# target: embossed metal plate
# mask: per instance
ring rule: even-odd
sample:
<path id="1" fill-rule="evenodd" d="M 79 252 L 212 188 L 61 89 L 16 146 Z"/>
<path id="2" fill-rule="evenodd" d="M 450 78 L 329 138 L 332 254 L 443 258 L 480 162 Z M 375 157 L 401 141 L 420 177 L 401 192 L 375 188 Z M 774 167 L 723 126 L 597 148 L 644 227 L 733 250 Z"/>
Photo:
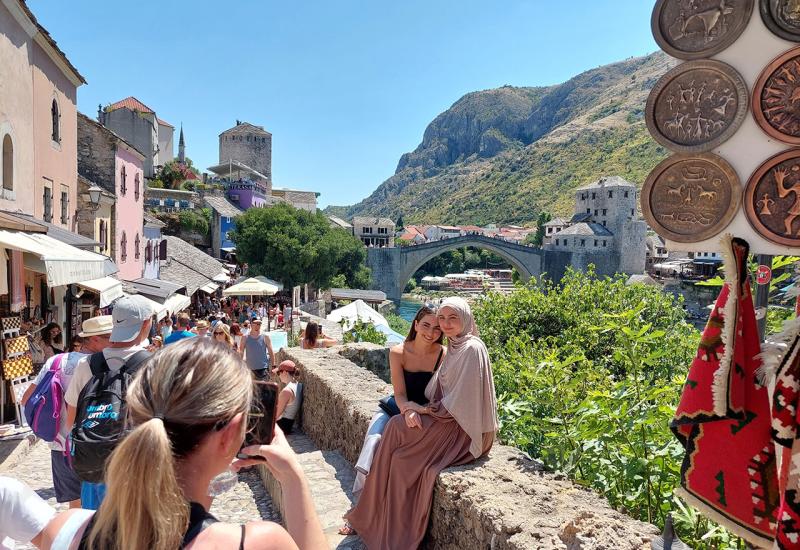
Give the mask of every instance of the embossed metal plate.
<path id="1" fill-rule="evenodd" d="M 800 0 L 760 0 L 760 10 L 763 22 L 773 33 L 783 39 L 796 42 L 800 42 Z"/>
<path id="2" fill-rule="evenodd" d="M 758 233 L 775 243 L 795 247 L 800 246 L 800 149 L 792 149 L 772 157 L 754 172 L 749 181 L 744 194 L 744 205 L 749 222 Z"/>
<path id="3" fill-rule="evenodd" d="M 643 187 L 641 195 L 642 211 L 647 222 L 660 235 L 675 242 L 689 243 L 702 241 L 717 235 L 729 225 L 739 208 L 741 196 L 741 185 L 735 170 L 722 157 L 709 153 L 694 155 L 677 154 L 661 162 L 650 174 Z"/>
<path id="4" fill-rule="evenodd" d="M 753 90 L 752 106 L 755 119 L 761 128 L 770 136 L 781 141 L 795 145 L 800 145 L 800 46 L 786 52 L 771 62 L 764 70 L 760 76 Z"/>
<path id="5" fill-rule="evenodd" d="M 710 57 L 724 50 L 736 41 L 749 22 L 753 9 L 755 0 L 658 0 L 652 13 L 651 24 L 654 37 L 661 48 L 671 56 L 681 59 L 690 60 Z"/>
<path id="6" fill-rule="evenodd" d="M 747 115 L 749 96 L 746 84 L 740 74 L 728 64 L 712 60 L 700 60 L 687 62 L 673 69 L 661 78 L 651 92 L 646 105 L 645 117 L 650 134 L 660 143 L 673 151 L 685 153 L 708 152 L 723 143 L 733 136 Z"/>

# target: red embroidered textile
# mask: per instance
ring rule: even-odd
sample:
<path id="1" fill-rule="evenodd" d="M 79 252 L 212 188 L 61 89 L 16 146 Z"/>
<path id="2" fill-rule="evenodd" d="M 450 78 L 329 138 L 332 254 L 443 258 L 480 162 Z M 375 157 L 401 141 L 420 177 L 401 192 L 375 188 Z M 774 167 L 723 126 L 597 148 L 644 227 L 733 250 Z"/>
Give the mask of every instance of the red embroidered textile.
<path id="1" fill-rule="evenodd" d="M 670 426 L 686 450 L 681 475 L 681 487 L 676 493 L 706 516 L 757 546 L 770 546 L 774 537 L 779 497 L 775 451 L 771 438 L 771 416 L 767 389 L 755 375 L 760 365 L 760 343 L 747 270 L 749 245 L 744 240 L 727 237 L 722 242 L 726 258 L 726 280 L 703 332 L 697 355 L 692 363 L 677 411 Z"/>
<path id="2" fill-rule="evenodd" d="M 776 546 L 782 550 L 795 549 L 800 548 L 800 468 L 800 442 L 798 436 L 800 397 L 800 324 L 796 321 L 788 325 L 787 332 L 775 339 L 784 342 L 788 346 L 775 355 L 782 356 L 777 375 L 773 398 L 773 409 L 772 432 L 776 444 L 780 446 L 782 458 L 780 476 L 782 493 L 781 498 Z"/>

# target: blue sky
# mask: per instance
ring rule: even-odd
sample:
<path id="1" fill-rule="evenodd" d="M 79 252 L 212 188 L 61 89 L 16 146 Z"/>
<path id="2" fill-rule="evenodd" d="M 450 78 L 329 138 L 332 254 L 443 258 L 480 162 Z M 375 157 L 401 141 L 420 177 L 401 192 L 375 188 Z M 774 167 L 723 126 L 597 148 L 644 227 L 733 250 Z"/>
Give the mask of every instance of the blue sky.
<path id="1" fill-rule="evenodd" d="M 467 92 L 506 85 L 531 86 L 559 83 L 587 69 L 657 50 L 648 25 L 653 2 L 640 0 L 493 0 L 385 0 L 213 1 L 141 0 L 130 2 L 29 0 L 28 5 L 89 82 L 78 90 L 79 110 L 94 118 L 97 108 L 133 94 L 177 128 L 183 122 L 189 156 L 202 170 L 218 161 L 218 134 L 240 119 L 263 126 L 273 134 L 273 185 L 320 191 L 320 205 L 353 203 L 365 197 L 394 172 L 400 155 L 417 147 L 428 123 Z"/>

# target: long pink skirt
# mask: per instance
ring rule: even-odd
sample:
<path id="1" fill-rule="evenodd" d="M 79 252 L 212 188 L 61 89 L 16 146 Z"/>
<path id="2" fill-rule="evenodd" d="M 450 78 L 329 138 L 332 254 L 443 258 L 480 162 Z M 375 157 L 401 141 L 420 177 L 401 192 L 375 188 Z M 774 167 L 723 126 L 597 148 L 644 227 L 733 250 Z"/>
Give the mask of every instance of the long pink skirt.
<path id="1" fill-rule="evenodd" d="M 394 416 L 387 425 L 358 503 L 345 517 L 370 550 L 401 550 L 418 548 L 425 534 L 429 520 L 434 484 L 440 471 L 450 466 L 469 463 L 475 459 L 469 451 L 470 439 L 444 407 L 437 403 L 431 406 L 431 414 L 421 416 L 423 428 L 408 428 L 402 415 Z M 493 444 L 494 433 L 488 433 L 484 435 L 483 455 L 487 454 Z"/>

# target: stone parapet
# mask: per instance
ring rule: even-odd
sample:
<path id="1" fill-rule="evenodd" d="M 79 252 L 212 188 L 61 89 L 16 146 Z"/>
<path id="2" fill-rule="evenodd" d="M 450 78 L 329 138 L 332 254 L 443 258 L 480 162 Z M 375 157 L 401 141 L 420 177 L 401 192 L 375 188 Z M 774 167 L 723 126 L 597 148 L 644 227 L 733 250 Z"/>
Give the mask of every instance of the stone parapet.
<path id="1" fill-rule="evenodd" d="M 468 465 L 446 469 L 438 478 L 435 488 L 429 528 L 423 547 L 428 548 L 462 550 L 470 548 L 513 549 L 634 550 L 649 548 L 649 540 L 658 532 L 654 526 L 640 522 L 614 510 L 602 497 L 569 481 L 564 475 L 546 471 L 542 464 L 514 448 L 496 444 L 488 456 Z M 374 364 L 379 353 L 376 346 L 360 345 L 350 351 L 340 347 L 316 350 L 285 349 L 279 352 L 279 360 L 292 359 L 301 369 L 301 381 L 305 384 L 301 423 L 303 430 L 319 449 L 338 451 L 353 464 L 360 450 L 369 420 L 376 410 L 378 398 L 391 393 L 391 387 L 371 372 L 346 358 L 351 357 L 366 365 Z"/>

